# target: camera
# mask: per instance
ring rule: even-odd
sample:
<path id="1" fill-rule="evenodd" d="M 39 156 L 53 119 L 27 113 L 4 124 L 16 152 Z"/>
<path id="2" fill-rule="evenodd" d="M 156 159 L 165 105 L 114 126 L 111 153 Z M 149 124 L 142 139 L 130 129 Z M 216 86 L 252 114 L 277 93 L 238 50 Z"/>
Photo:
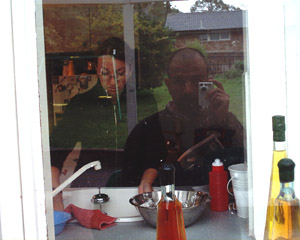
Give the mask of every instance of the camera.
<path id="1" fill-rule="evenodd" d="M 199 82 L 198 89 L 198 102 L 199 106 L 206 107 L 210 106 L 209 105 L 209 103 L 207 99 L 206 100 L 206 95 L 208 91 L 214 88 L 212 82 Z"/>

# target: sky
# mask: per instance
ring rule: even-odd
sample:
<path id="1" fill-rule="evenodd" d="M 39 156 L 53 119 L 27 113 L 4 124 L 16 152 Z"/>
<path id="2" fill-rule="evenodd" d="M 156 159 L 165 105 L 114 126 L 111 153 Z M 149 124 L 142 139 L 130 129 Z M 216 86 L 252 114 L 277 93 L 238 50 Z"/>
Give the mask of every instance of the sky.
<path id="1" fill-rule="evenodd" d="M 171 4 L 182 12 L 190 12 L 190 7 L 194 4 L 196 0 L 182 0 L 178 1 L 173 1 Z M 224 3 L 228 4 L 238 7 L 240 7 L 241 9 L 245 9 L 245 4 L 246 0 L 223 0 Z"/>

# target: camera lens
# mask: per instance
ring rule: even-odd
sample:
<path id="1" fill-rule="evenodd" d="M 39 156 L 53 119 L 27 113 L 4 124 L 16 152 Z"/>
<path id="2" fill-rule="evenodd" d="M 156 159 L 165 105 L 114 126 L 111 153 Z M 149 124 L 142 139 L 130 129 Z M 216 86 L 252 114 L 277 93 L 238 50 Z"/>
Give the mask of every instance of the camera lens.
<path id="1" fill-rule="evenodd" d="M 204 93 L 207 89 L 207 87 L 203 86 L 202 88 L 201 86 L 201 89 Z"/>

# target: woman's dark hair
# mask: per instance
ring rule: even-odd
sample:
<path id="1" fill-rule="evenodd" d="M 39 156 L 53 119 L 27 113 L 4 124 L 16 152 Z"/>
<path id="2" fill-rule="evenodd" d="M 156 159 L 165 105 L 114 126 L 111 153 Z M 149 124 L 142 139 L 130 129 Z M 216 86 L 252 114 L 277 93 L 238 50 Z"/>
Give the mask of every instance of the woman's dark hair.
<path id="1" fill-rule="evenodd" d="M 121 39 L 116 37 L 111 37 L 100 43 L 98 48 L 95 52 L 97 57 L 101 56 L 106 55 L 114 55 L 115 58 L 121 60 L 125 62 L 125 47 L 126 45 L 127 51 L 130 51 L 131 49 L 128 44 Z M 135 48 L 134 50 L 134 54 L 128 54 L 127 56 L 128 58 L 126 59 L 127 63 L 131 65 L 134 60 L 135 64 L 135 76 L 139 76 L 139 71 L 137 57 L 137 52 Z M 138 88 L 138 82 L 140 81 L 136 81 L 137 86 Z M 97 58 L 96 59 L 96 66 L 97 64 Z"/>
<path id="2" fill-rule="evenodd" d="M 116 58 L 120 60 L 125 61 L 125 51 L 124 47 L 125 43 L 124 41 L 120 39 L 115 37 L 112 37 L 107 39 L 101 43 L 96 51 L 96 55 L 98 56 L 107 55 L 114 55 L 115 57 Z"/>

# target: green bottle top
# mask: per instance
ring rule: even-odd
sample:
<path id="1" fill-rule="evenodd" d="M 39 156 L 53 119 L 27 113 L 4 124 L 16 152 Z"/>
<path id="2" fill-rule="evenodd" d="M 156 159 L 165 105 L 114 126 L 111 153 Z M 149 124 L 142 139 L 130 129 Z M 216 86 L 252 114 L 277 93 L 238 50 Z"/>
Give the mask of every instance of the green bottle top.
<path id="1" fill-rule="evenodd" d="M 281 142 L 285 141 L 285 117 L 280 115 L 277 115 L 272 117 L 273 133 L 273 141 Z"/>
<path id="2" fill-rule="evenodd" d="M 283 183 L 290 182 L 294 182 L 294 172 L 295 164 L 291 159 L 287 158 L 283 158 L 278 162 L 279 174 L 280 182 Z"/>

